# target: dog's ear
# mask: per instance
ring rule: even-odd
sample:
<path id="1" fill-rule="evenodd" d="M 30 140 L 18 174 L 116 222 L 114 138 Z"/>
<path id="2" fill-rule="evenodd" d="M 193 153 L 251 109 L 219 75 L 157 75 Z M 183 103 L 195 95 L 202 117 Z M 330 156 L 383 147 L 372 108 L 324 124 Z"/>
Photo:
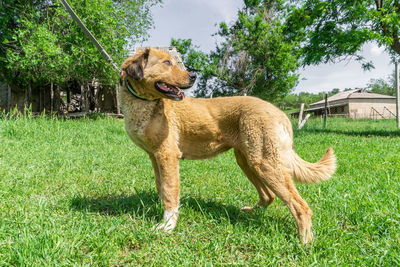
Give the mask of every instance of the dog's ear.
<path id="1" fill-rule="evenodd" d="M 147 63 L 149 54 L 151 50 L 147 48 L 145 51 L 140 54 L 129 63 L 128 64 L 124 64 L 123 69 L 126 73 L 126 74 L 134 79 L 139 81 L 143 79 L 144 75 L 144 69 Z"/>

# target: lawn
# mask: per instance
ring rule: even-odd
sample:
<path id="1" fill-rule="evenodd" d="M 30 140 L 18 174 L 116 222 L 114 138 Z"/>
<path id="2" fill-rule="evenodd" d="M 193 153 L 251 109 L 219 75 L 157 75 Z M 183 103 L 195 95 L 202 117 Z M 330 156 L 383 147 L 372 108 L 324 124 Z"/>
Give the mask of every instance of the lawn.
<path id="1" fill-rule="evenodd" d="M 125 133 L 123 121 L 98 116 L 90 119 L 70 120 L 17 118 L 0 120 L 0 265 L 148 265 L 220 265 L 224 264 L 305 266 L 314 265 L 382 265 L 391 266 L 400 264 L 400 134 L 394 120 L 371 121 L 365 120 L 330 119 L 325 130 L 320 119 L 310 120 L 302 130 L 295 132 L 295 149 L 300 156 L 309 161 L 317 161 L 328 146 L 333 146 L 338 159 L 338 169 L 331 180 L 318 185 L 297 185 L 299 192 L 313 210 L 313 223 L 314 243 L 303 247 L 299 242 L 295 222 L 287 208 L 279 199 L 266 209 L 262 208 L 248 214 L 238 210 L 245 205 L 254 204 L 257 200 L 257 192 L 237 167 L 232 150 L 208 161 L 181 161 L 181 199 L 180 220 L 173 234 L 151 231 L 152 226 L 162 219 L 162 206 L 156 193 L 153 172 L 148 156 L 134 145 Z"/>

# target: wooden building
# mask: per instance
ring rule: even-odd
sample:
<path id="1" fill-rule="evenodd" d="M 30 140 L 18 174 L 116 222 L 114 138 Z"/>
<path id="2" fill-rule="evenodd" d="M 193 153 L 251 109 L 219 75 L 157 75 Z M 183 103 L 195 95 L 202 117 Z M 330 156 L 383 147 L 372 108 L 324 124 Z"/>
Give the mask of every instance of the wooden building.
<path id="1" fill-rule="evenodd" d="M 365 89 L 355 88 L 357 89 L 341 92 L 328 98 L 328 116 L 344 116 L 352 118 L 369 118 L 374 119 L 391 118 L 395 117 L 396 111 L 396 97 L 373 93 L 363 90 Z M 320 116 L 324 114 L 325 100 L 323 100 L 310 104 L 310 107 L 303 112 L 306 112 L 316 116 Z"/>

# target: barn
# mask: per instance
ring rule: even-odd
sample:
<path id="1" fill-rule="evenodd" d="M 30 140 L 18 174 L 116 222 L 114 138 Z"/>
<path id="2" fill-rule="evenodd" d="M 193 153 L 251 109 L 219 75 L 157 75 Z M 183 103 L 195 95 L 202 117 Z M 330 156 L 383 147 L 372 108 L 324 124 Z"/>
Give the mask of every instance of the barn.
<path id="1" fill-rule="evenodd" d="M 395 117 L 396 111 L 396 98 L 393 96 L 384 95 L 370 92 L 360 88 L 355 88 L 357 89 L 341 92 L 332 96 L 327 99 L 328 115 L 331 116 L 343 116 L 353 118 L 369 118 L 374 119 L 391 118 Z M 311 113 L 312 115 L 319 116 L 324 114 L 325 100 L 323 100 L 310 104 L 309 108 L 304 111 L 307 113 Z"/>

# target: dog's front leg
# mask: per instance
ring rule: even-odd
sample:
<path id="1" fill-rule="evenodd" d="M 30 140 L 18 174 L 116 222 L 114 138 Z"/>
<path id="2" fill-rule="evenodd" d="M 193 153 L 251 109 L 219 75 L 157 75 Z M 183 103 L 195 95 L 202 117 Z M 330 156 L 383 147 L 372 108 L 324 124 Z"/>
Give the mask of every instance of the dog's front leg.
<path id="1" fill-rule="evenodd" d="M 158 165 L 156 159 L 153 154 L 149 153 L 150 160 L 151 160 L 155 175 L 156 186 L 157 192 L 159 196 L 160 199 L 162 199 L 161 188 L 161 184 L 160 173 Z"/>
<path id="2" fill-rule="evenodd" d="M 164 212 L 163 221 L 155 228 L 163 230 L 167 232 L 171 232 L 175 227 L 177 223 L 178 218 L 179 200 L 179 194 L 180 190 L 179 185 L 179 159 L 178 155 L 169 151 L 164 151 L 162 152 L 158 152 L 154 154 L 157 164 L 159 168 L 160 176 L 160 186 L 161 196 L 164 208 Z"/>

